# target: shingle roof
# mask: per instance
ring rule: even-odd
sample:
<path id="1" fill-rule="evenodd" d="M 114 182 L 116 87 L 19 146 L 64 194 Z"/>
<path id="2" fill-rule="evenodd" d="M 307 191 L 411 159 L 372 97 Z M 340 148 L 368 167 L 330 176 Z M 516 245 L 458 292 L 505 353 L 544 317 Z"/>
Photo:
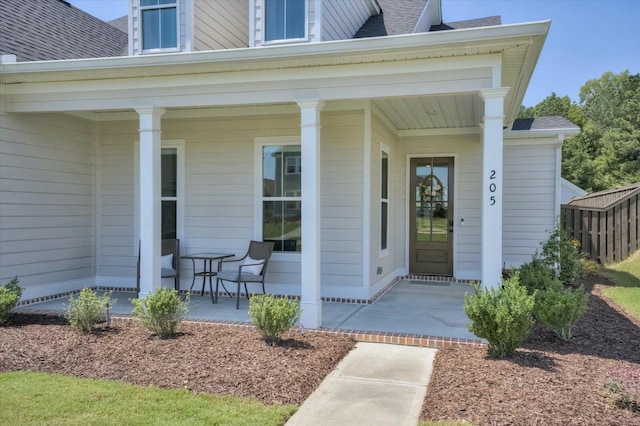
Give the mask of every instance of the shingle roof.
<path id="1" fill-rule="evenodd" d="M 107 23 L 122 31 L 126 33 L 128 33 L 128 17 L 129 16 L 125 15 L 121 17 L 114 19 L 110 21 L 107 21 Z"/>
<path id="2" fill-rule="evenodd" d="M 0 54 L 15 54 L 18 61 L 27 61 L 122 56 L 127 55 L 127 34 L 120 30 L 92 16 L 62 0 L 0 0 Z"/>
<path id="3" fill-rule="evenodd" d="M 579 129 L 576 125 L 567 120 L 563 117 L 559 116 L 551 116 L 547 117 L 543 117 L 520 119 L 516 119 L 513 124 L 511 130 L 516 131 L 523 130 L 521 131 L 538 130 L 565 129 Z"/>
<path id="4" fill-rule="evenodd" d="M 412 33 L 415 27 L 427 0 L 377 0 L 383 12 L 381 14 L 370 17 L 354 36 L 354 38 L 361 38 Z"/>
<path id="5" fill-rule="evenodd" d="M 501 25 L 501 16 L 491 16 L 489 17 L 451 22 L 447 23 L 443 23 L 439 25 L 435 25 L 431 26 L 430 31 L 439 31 L 456 29 L 460 29 L 482 27 L 490 26 Z"/>
<path id="6" fill-rule="evenodd" d="M 378 15 L 370 17 L 368 21 L 359 29 L 354 38 L 376 37 L 389 35 L 408 34 L 413 32 L 421 13 L 425 5 L 425 1 L 421 0 L 377 0 L 383 12 Z M 492 16 L 490 17 L 445 23 L 431 26 L 430 31 L 438 31 L 500 25 L 501 21 L 501 16 Z"/>

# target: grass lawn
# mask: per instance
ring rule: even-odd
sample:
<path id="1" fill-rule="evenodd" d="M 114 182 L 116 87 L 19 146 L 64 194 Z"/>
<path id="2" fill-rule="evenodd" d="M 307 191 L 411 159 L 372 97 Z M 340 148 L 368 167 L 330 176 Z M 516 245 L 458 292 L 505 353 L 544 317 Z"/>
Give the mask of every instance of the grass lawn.
<path id="1" fill-rule="evenodd" d="M 85 425 L 89 424 L 112 425 L 132 424 L 141 425 L 282 425 L 298 408 L 293 405 L 277 405 L 267 406 L 256 400 L 238 397 L 202 394 L 194 394 L 184 389 L 166 389 L 137 386 L 114 381 L 75 378 L 54 374 L 27 372 L 0 373 L 0 398 L 2 408 L 0 412 L 0 425 Z"/>
<path id="2" fill-rule="evenodd" d="M 604 294 L 609 297 L 617 304 L 627 312 L 636 318 L 640 320 L 640 250 L 637 250 L 632 256 L 621 262 L 607 266 L 601 273 L 607 278 L 616 283 L 616 287 L 604 289 Z"/>

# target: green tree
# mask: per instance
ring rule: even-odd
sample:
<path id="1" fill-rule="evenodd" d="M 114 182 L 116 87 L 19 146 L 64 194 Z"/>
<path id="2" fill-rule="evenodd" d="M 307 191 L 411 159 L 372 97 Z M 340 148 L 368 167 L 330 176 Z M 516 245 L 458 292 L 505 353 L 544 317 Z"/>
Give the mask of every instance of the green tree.
<path id="1" fill-rule="evenodd" d="M 572 102 L 567 96 L 559 97 L 554 93 L 533 107 L 521 107 L 519 117 L 562 116 L 581 128 L 581 134 L 564 142 L 563 149 L 562 176 L 588 191 L 596 191 L 640 181 L 640 74 L 631 75 L 627 70 L 619 74 L 608 72 L 597 79 L 587 81 L 581 88 L 579 103 Z"/>

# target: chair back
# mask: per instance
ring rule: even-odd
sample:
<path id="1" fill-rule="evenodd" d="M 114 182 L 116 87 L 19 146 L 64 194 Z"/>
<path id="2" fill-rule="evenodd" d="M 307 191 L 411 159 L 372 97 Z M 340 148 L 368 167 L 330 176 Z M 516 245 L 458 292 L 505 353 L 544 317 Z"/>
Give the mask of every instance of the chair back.
<path id="1" fill-rule="evenodd" d="M 162 256 L 170 254 L 173 254 L 173 268 L 177 270 L 179 265 L 180 257 L 180 246 L 179 239 L 163 239 L 161 243 L 161 254 Z"/>
<path id="2" fill-rule="evenodd" d="M 251 240 L 248 251 L 246 256 L 250 257 L 257 260 L 264 260 L 264 265 L 260 274 L 264 276 L 267 268 L 268 262 L 273 251 L 274 247 L 274 242 L 264 241 L 255 241 Z"/>

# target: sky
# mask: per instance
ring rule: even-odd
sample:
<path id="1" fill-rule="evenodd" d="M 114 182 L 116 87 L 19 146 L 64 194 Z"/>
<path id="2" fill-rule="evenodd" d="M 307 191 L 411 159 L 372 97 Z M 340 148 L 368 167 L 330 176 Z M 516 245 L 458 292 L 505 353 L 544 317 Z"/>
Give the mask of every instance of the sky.
<path id="1" fill-rule="evenodd" d="M 640 74 L 640 0 L 442 0 L 443 20 L 447 22 L 498 15 L 502 16 L 502 24 L 509 24 L 551 19 L 551 28 L 523 102 L 524 106 L 534 106 L 553 92 L 560 96 L 568 96 L 572 101 L 579 102 L 579 89 L 586 81 L 599 78 L 607 71 L 618 73 L 628 70 L 632 74 Z M 66 0 L 75 6 L 105 21 L 127 15 L 127 0 Z"/>

